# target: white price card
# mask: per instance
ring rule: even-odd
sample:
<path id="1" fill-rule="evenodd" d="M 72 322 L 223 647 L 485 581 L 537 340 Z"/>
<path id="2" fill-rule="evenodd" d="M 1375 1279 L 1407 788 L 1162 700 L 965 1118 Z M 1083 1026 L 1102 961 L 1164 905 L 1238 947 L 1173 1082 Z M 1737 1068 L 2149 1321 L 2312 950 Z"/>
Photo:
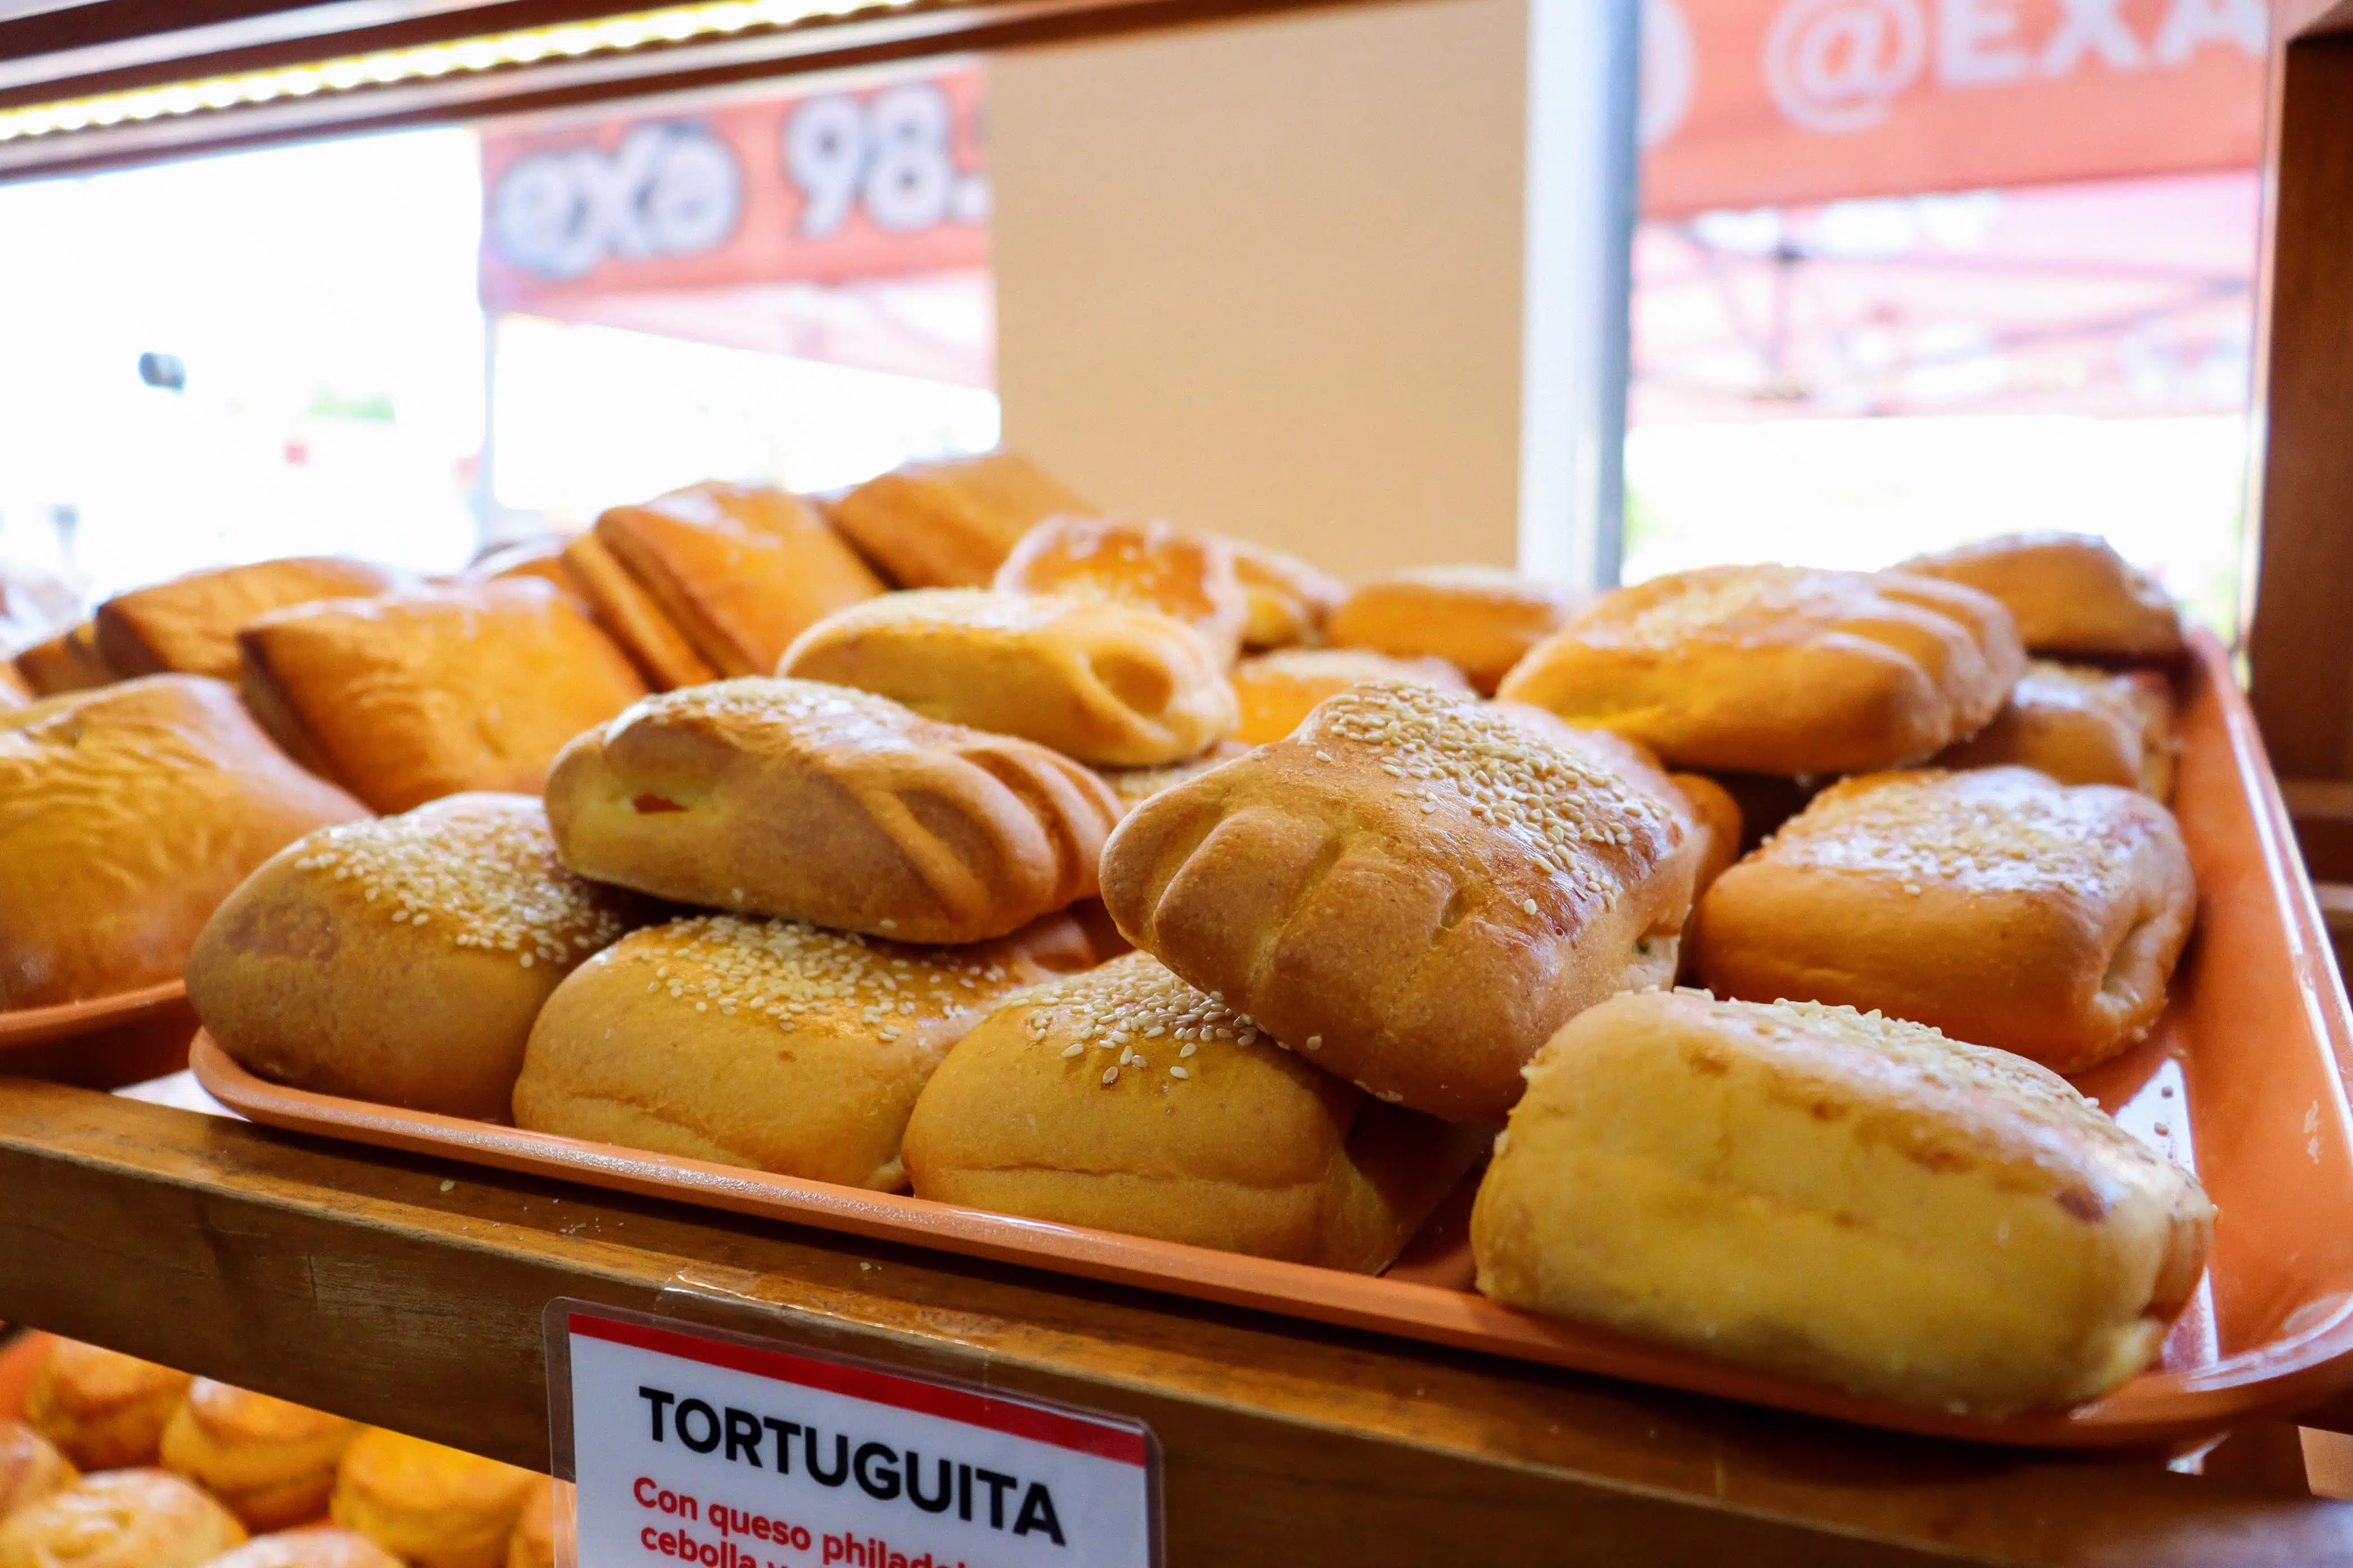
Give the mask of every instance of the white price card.
<path id="1" fill-rule="evenodd" d="M 721 1568 L 1154 1568 L 1159 1560 L 1158 1458 L 1150 1428 L 1135 1422 L 586 1303 L 558 1302 L 549 1310 L 550 1384 L 561 1474 L 565 1435 L 577 1491 L 577 1562 L 581 1568 L 675 1564 Z"/>

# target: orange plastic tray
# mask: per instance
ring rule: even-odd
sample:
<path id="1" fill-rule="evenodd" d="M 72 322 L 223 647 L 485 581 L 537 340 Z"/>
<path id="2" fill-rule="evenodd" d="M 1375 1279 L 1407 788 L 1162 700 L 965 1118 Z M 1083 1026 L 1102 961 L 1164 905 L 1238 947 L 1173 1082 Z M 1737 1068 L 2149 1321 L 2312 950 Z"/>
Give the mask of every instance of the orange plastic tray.
<path id="1" fill-rule="evenodd" d="M 56 1079 L 109 1089 L 179 1070 L 185 1065 L 187 1045 L 197 1025 L 182 980 L 175 979 L 104 997 L 38 1008 L 0 1011 L 0 1074 Z"/>
<path id="2" fill-rule="evenodd" d="M 1692 1355 L 1509 1309 L 1472 1293 L 1460 1193 L 1386 1277 L 1374 1278 L 1079 1228 L 307 1093 L 267 1083 L 245 1072 L 202 1033 L 191 1055 L 199 1081 L 226 1105 L 264 1123 L 1049 1269 L 1890 1428 L 2000 1444 L 2082 1447 L 2185 1442 L 2246 1420 L 2301 1409 L 2353 1382 L 2353 1138 L 2341 1072 L 2353 1065 L 2353 1035 L 2323 928 L 2257 733 L 2219 644 L 2201 637 L 2184 677 L 2183 751 L 2176 805 L 2200 882 L 2200 922 L 2163 1020 L 2143 1045 L 2077 1081 L 2137 1135 L 2198 1169 L 2221 1210 L 2208 1279 L 2168 1340 L 2160 1363 L 2104 1399 L 2067 1412 L 1996 1420 L 1904 1407 L 1741 1371 Z"/>

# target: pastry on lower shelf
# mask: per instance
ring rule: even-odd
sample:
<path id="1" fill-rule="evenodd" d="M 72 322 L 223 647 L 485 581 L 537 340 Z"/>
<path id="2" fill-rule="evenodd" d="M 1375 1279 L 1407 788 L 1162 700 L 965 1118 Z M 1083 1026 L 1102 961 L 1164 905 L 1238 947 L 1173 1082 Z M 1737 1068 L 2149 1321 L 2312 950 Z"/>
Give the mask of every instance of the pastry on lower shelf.
<path id="1" fill-rule="evenodd" d="M 295 606 L 259 617 L 239 631 L 243 695 L 257 717 L 291 754 L 381 812 L 399 812 L 438 797 L 471 790 L 538 791 L 553 757 L 574 734 L 612 717 L 646 689 L 618 648 L 550 584 L 528 579 L 509 579 Z"/>
<path id="2" fill-rule="evenodd" d="M 2137 1142 L 2054 1074 L 2001 1051 L 1959 1043 L 1921 1025 L 1814 1004 L 1751 1004 L 1683 992 L 1622 996 L 1577 1016 L 1539 1054 L 1480 1189 L 1471 1227 L 1480 1289 L 1493 1298 L 1773 1373 L 1930 1409 L 1998 1416 L 2095 1398 L 2147 1366 L 2204 1268 L 2213 1213 L 2196 1180 Z"/>
<path id="3" fill-rule="evenodd" d="M 534 1017 L 564 977 L 643 918 L 639 900 L 579 878 L 560 864 L 541 803 L 528 796 L 480 794 L 453 796 L 405 815 L 316 833 L 282 851 L 236 890 L 205 930 L 188 963 L 189 999 L 222 1049 L 256 1074 L 296 1088 L 459 1116 L 503 1121 Z"/>
<path id="4" fill-rule="evenodd" d="M 160 1465 L 200 1486 L 229 1508 L 249 1531 L 277 1531 L 322 1517 L 343 1452 L 360 1429 L 346 1418 L 199 1377 L 164 1428 L 160 1446 Z"/>
<path id="5" fill-rule="evenodd" d="M 176 672 L 206 675 L 231 681 L 237 679 L 239 660 L 235 634 L 246 625 L 268 612 L 314 601 L 373 595 L 396 587 L 397 574 L 375 563 L 333 557 L 307 557 L 277 560 L 199 572 L 119 595 L 100 604 L 94 616 L 96 644 L 108 668 L 122 677 Z"/>
<path id="6" fill-rule="evenodd" d="M 1017 452 L 997 451 L 974 457 L 908 464 L 862 483 L 829 503 L 829 517 L 863 555 L 902 588 L 976 587 L 987 584 L 1023 532 L 1044 519 L 1060 514 L 1092 515 L 1097 509 Z"/>
<path id="7" fill-rule="evenodd" d="M 852 1186 L 895 1192 L 904 1185 L 900 1142 L 915 1098 L 940 1059 L 987 1004 L 1005 992 L 1091 963 L 1094 954 L 1079 925 L 1059 913 L 998 941 L 943 948 L 892 942 L 786 921 L 707 914 L 639 931 L 592 959 L 554 992 L 539 1016 L 513 1095 L 514 1122 L 525 1129 Z"/>
<path id="8" fill-rule="evenodd" d="M 1246 594 L 1246 619 L 1242 643 L 1250 649 L 1272 649 L 1322 642 L 1330 615 L 1346 596 L 1346 586 L 1300 556 L 1250 541 L 1236 539 L 1232 542 L 1237 574 Z"/>
<path id="9" fill-rule="evenodd" d="M 660 691 L 717 679 L 718 672 L 695 648 L 643 586 L 638 584 L 594 532 L 579 535 L 565 546 L 564 559 L 597 625 L 619 646 L 652 690 Z"/>
<path id="10" fill-rule="evenodd" d="M 0 716 L 0 1009 L 38 1007 L 94 998 L 175 979 L 205 921 L 247 874 L 283 845 L 322 826 L 365 816 L 358 801 L 308 773 L 279 752 L 223 683 L 199 676 L 163 676 L 47 699 Z"/>
<path id="11" fill-rule="evenodd" d="M 534 1488 L 544 1486 L 545 1479 L 533 1472 L 398 1433 L 369 1427 L 347 1447 L 341 1464 L 329 1512 L 334 1524 L 365 1536 L 415 1568 L 504 1568 L 509 1541 Z"/>
<path id="12" fill-rule="evenodd" d="M 2063 1072 L 2078 1072 L 2121 1051 L 2148 1032 L 2164 1007 L 2168 979 L 2190 931 L 2196 899 L 2189 857 L 2170 813 L 2143 794 L 2109 786 L 2063 786 L 2025 767 L 1947 773 L 1935 770 L 1865 775 L 1834 784 L 1708 890 L 1696 921 L 1697 973 L 1718 993 L 1760 1001 L 1786 998 L 1842 1004 L 1936 1026 L 1957 1038 L 2011 1051 Z"/>
<path id="13" fill-rule="evenodd" d="M 0 1521 L 4 1521 L 17 1510 L 72 1487 L 80 1478 L 77 1469 L 47 1438 L 27 1425 L 16 1421 L 0 1420 Z"/>
<path id="14" fill-rule="evenodd" d="M 1532 647 L 1563 624 L 1575 606 L 1575 595 L 1556 585 L 1498 567 L 1468 563 L 1414 568 L 1369 580 L 1355 587 L 1330 616 L 1325 633 L 1333 646 L 1368 648 L 1402 658 L 1435 657 L 1455 666 L 1482 693 L 1491 693 Z"/>
<path id="15" fill-rule="evenodd" d="M 1279 1047 L 1249 1018 L 1183 982 L 1150 955 L 1138 953 L 1001 1001 L 952 1048 L 917 1102 L 906 1136 L 906 1163 L 917 1195 L 996 1212 L 1369 1273 L 1384 1268 L 1477 1158 L 1488 1130 L 1445 1123 L 1388 1107 Z"/>
<path id="16" fill-rule="evenodd" d="M 188 1374 L 99 1346 L 60 1338 L 52 1342 L 26 1394 L 23 1418 L 83 1471 L 96 1471 L 153 1464 L 165 1424 L 183 1401 L 193 1378 Z"/>
<path id="17" fill-rule="evenodd" d="M 404 1568 L 400 1561 L 364 1536 L 341 1528 L 313 1527 L 260 1536 L 208 1563 L 206 1568 Z M 543 1568 L 553 1568 L 552 1560 Z"/>
<path id="18" fill-rule="evenodd" d="M 1024 533 L 996 574 L 993 585 L 999 592 L 1054 595 L 1134 605 L 1157 612 L 1198 632 L 1228 664 L 1238 653 L 1249 615 L 1249 604 L 1237 570 L 1234 547 L 1224 537 L 1182 530 L 1159 520 L 1106 519 L 1063 515 L 1043 521 Z"/>
<path id="19" fill-rule="evenodd" d="M 2148 669 L 2120 672 L 2038 660 L 2031 661 L 2004 707 L 1985 728 L 1938 754 L 1934 764 L 1956 770 L 2014 764 L 2031 767 L 2067 784 L 2105 784 L 2137 788 L 2161 801 L 2170 798 L 2178 742 L 2174 731 L 2172 687 L 2161 673 Z"/>
<path id="20" fill-rule="evenodd" d="M 1119 808 L 1099 778 L 1067 758 L 1022 740 L 934 721 L 884 698 L 814 681 L 747 678 L 651 697 L 568 747 L 551 773 L 545 801 L 565 863 L 582 875 L 682 901 L 917 942 L 972 942 L 1002 935 L 1096 890 L 1099 847 Z"/>
<path id="21" fill-rule="evenodd" d="M 1957 584 L 1905 576 L 1762 565 L 1713 567 L 1665 575 L 1607 595 L 1528 654 L 1504 682 L 1499 695 L 1544 708 L 1576 724 L 1606 728 L 1643 742 L 1673 767 L 1799 775 L 1860 771 L 1915 763 L 1984 725 L 2001 706 L 2022 671 L 2025 658 L 2006 611 L 1991 598 Z"/>
<path id="22" fill-rule="evenodd" d="M 1236 663 L 1229 675 L 1241 715 L 1234 738 L 1245 745 L 1265 744 L 1290 735 L 1316 703 L 1364 680 L 1388 679 L 1414 681 L 1445 690 L 1467 691 L 1471 688 L 1460 670 L 1447 661 L 1434 658 L 1401 658 L 1363 648 L 1289 648 L 1249 657 Z"/>
<path id="23" fill-rule="evenodd" d="M 846 609 L 808 629 L 786 655 L 778 673 L 876 692 L 934 719 L 1031 740 L 1086 763 L 1116 766 L 1153 766 L 1195 757 L 1231 733 L 1239 716 L 1223 658 L 1188 627 L 1154 611 L 1125 605 L 973 590 L 941 590 L 892 595 Z"/>
<path id="24" fill-rule="evenodd" d="M 233 1514 L 180 1477 L 158 1469 L 127 1468 L 87 1477 L 74 1487 L 16 1512 L 0 1524 L 0 1568 L 204 1568 L 247 1538 Z"/>
<path id="25" fill-rule="evenodd" d="M 815 508 L 800 498 L 777 489 L 712 481 L 680 489 L 638 505 L 612 508 L 596 520 L 596 538 L 685 637 L 701 659 L 720 676 L 770 675 L 794 637 L 832 611 L 882 593 L 885 585 Z"/>
<path id="26" fill-rule="evenodd" d="M 1124 933 L 1193 984 L 1216 993 L 1330 1070 L 1406 1106 L 1459 1121 L 1499 1116 L 1520 1094 L 1520 1067 L 1565 1019 L 1620 989 L 1671 983 L 1702 842 L 1673 784 L 1615 738 L 1570 730 L 1542 714 L 1405 682 L 1378 680 L 1324 700 L 1293 735 L 1144 802 L 1115 830 L 1103 852 L 1103 899 Z"/>
<path id="27" fill-rule="evenodd" d="M 510 1539 L 505 1568 L 555 1568 L 555 1517 L 559 1500 L 567 1512 L 573 1508 L 574 1489 L 570 1483 L 551 1480 L 543 1488 L 534 1488 Z"/>
<path id="28" fill-rule="evenodd" d="M 2154 578 L 2127 563 L 2104 538 L 2084 534 L 2044 532 L 2004 535 L 1905 562 L 1897 570 L 1963 584 L 2000 600 L 2010 612 L 2022 642 L 2031 651 L 2047 655 L 2171 658 L 2184 647 L 2179 611 Z"/>

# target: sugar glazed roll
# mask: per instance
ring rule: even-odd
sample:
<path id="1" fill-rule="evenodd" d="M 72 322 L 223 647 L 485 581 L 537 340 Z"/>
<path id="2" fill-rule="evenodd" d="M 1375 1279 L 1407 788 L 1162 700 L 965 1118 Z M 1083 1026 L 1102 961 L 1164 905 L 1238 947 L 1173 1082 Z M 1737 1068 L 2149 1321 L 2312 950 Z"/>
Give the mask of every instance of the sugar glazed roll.
<path id="1" fill-rule="evenodd" d="M 2125 561 L 2105 539 L 2083 534 L 2047 532 L 2000 536 L 1905 562 L 1899 571 L 1961 584 L 1989 595 L 2009 608 L 2024 645 L 2034 652 L 2060 656 L 2172 658 L 2182 652 L 2183 635 L 2179 610 L 2157 581 Z"/>
<path id="2" fill-rule="evenodd" d="M 1681 992 L 1619 997 L 1576 1017 L 1540 1053 L 1481 1187 L 1471 1226 L 1480 1290 L 1497 1300 L 1718 1357 L 1757 1370 L 1918 1406 L 1998 1416 L 2095 1398 L 2147 1366 L 2205 1267 L 2213 1211 L 2195 1179 L 2139 1143 L 2054 1074 L 2003 1052 L 1957 1042 L 1925 1026 L 1813 1004 L 1744 1004 Z"/>
<path id="3" fill-rule="evenodd" d="M 1576 724 L 1605 728 L 1643 742 L 1673 767 L 1791 774 L 1846 773 L 1915 763 L 1984 725 L 2001 706 L 2024 668 L 2024 654 L 2005 609 L 1974 590 L 1926 579 L 1764 565 L 1715 567 L 1662 576 L 1608 595 L 1535 649 L 1504 680 L 1499 695 L 1544 708 Z"/>
<path id="4" fill-rule="evenodd" d="M 24 1420 L 82 1470 L 102 1470 L 153 1464 L 163 1431 L 193 1381 L 189 1374 L 91 1344 L 62 1339 L 53 1341 L 26 1394 Z"/>
<path id="5" fill-rule="evenodd" d="M 533 1490 L 546 1480 L 533 1472 L 392 1431 L 370 1428 L 353 1442 L 343 1456 L 329 1511 L 333 1523 L 368 1537 L 415 1568 L 503 1568 L 510 1539 Z"/>
<path id="6" fill-rule="evenodd" d="M 1098 510 L 1021 455 L 999 450 L 975 457 L 905 465 L 858 486 L 831 504 L 830 518 L 863 555 L 902 588 L 976 587 L 987 584 L 1025 531 L 1046 518 L 1061 514 L 1092 515 Z"/>
<path id="7" fill-rule="evenodd" d="M 1493 693 L 1502 679 L 1538 642 L 1560 626 L 1574 607 L 1573 595 L 1556 585 L 1489 565 L 1457 564 L 1417 568 L 1368 581 L 1356 587 L 1332 613 L 1326 631 L 1334 646 L 1368 648 L 1399 658 L 1436 657 L 1456 666 L 1481 692 Z"/>
<path id="8" fill-rule="evenodd" d="M 227 1509 L 179 1477 L 156 1469 L 129 1468 L 88 1477 L 74 1487 L 16 1512 L 0 1525 L 0 1568 L 205 1568 L 246 1539 L 244 1531 Z"/>
<path id="9" fill-rule="evenodd" d="M 790 921 L 716 915 L 691 918 L 636 932 L 590 961 L 553 994 L 538 1018 L 513 1098 L 515 1124 L 527 1129 L 886 1192 L 904 1185 L 900 1142 L 917 1094 L 948 1048 L 993 997 L 1092 960 L 1083 931 L 1065 916 L 1052 916 L 1010 938 L 955 947 L 905 945 Z"/>
<path id="10" fill-rule="evenodd" d="M 196 1380 L 164 1430 L 160 1449 L 161 1466 L 195 1482 L 227 1506 L 250 1531 L 269 1531 L 311 1521 L 323 1516 L 343 1452 L 360 1430 L 357 1425 L 343 1417 L 206 1379 Z"/>
<path id="11" fill-rule="evenodd" d="M 463 1117 L 504 1120 L 533 1018 L 565 976 L 637 922 L 638 900 L 581 879 L 560 864 L 541 804 L 524 795 L 459 795 L 405 815 L 315 835 L 283 850 L 227 900 L 199 938 L 187 972 L 191 1003 L 221 1047 L 255 1074 L 299 1088 Z"/>
<path id="12" fill-rule="evenodd" d="M 1049 595 L 1133 605 L 1155 611 L 1195 629 L 1228 664 L 1237 654 L 1249 616 L 1249 603 L 1237 572 L 1233 545 L 1222 537 L 1180 530 L 1163 521 L 1060 516 L 1039 523 L 1025 533 L 996 574 L 993 585 L 1000 592 Z"/>
<path id="13" fill-rule="evenodd" d="M 997 1212 L 1365 1272 L 1385 1268 L 1475 1159 L 1485 1132 L 1391 1110 L 1281 1048 L 1249 1017 L 1187 984 L 1149 955 L 1137 953 L 1002 1001 L 955 1046 L 919 1100 L 906 1138 L 906 1162 L 917 1195 Z"/>
<path id="14" fill-rule="evenodd" d="M 1293 735 L 1145 802 L 1124 822 L 1104 848 L 1103 899 L 1124 934 L 1193 984 L 1216 993 L 1329 1069 L 1388 1100 L 1453 1120 L 1498 1117 L 1520 1094 L 1519 1068 L 1567 1017 L 1621 989 L 1670 983 L 1702 842 L 1673 784 L 1610 737 L 1578 733 L 1536 714 L 1404 682 L 1377 681 L 1324 700 Z"/>
<path id="15" fill-rule="evenodd" d="M 1185 625 L 1135 605 L 1055 596 L 953 590 L 893 595 L 844 610 L 810 628 L 786 652 L 780 674 L 856 688 L 891 698 L 931 718 L 1030 740 L 1087 763 L 1115 766 L 1159 765 L 1196 756 L 1232 732 L 1238 717 L 1235 697 L 1226 679 L 1226 659 Z"/>
<path id="16" fill-rule="evenodd" d="M 1095 890 L 1100 846 L 1120 809 L 1098 777 L 1067 758 L 1018 739 L 935 722 L 882 698 L 813 681 L 747 678 L 655 696 L 576 740 L 556 762 L 546 792 L 548 816 L 565 864 L 585 876 L 688 902 L 918 942 L 973 942 L 1007 934 Z"/>
<path id="17" fill-rule="evenodd" d="M 1835 784 L 1708 890 L 1697 919 L 1697 973 L 1716 992 L 1758 1001 L 1786 998 L 1843 1004 L 1933 1025 L 1959 1038 L 2015 1052 L 2064 1073 L 2090 1068 L 2143 1037 L 2163 1010 L 2168 978 L 2191 929 L 2196 896 L 2186 850 L 2169 812 L 2143 795 L 2110 786 L 2064 786 L 2024 767 L 1952 773 L 1931 771 L 1868 775 Z"/>

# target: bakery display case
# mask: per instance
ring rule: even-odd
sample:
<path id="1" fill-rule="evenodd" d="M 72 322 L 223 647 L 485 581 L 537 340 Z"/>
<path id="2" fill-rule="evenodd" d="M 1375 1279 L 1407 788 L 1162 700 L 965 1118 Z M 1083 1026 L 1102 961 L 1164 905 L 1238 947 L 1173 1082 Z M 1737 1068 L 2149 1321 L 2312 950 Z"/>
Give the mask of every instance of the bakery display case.
<path id="1" fill-rule="evenodd" d="M 2253 632 L 2231 649 L 2097 540 L 1997 540 L 1875 573 L 1711 566 L 1613 591 L 1585 495 L 1513 571 L 1387 562 L 1495 554 L 1498 540 L 1366 532 L 1364 557 L 1101 512 L 1088 481 L 1010 449 L 902 461 L 830 490 L 707 480 L 498 544 L 459 573 L 294 555 L 122 588 L 15 652 L 0 720 L 0 1320 L 26 1326 L 0 1346 L 0 1568 L 19 1568 L 86 1511 L 123 1563 L 344 1563 L 1489 1561 L 2304 1564 L 2353 1559 L 2353 1117 L 2347 1111 L 2345 755 L 2332 694 L 2353 485 L 2331 436 L 2353 300 L 2332 265 L 2353 191 L 2338 11 L 2280 17 L 2265 317 L 2263 524 Z M 784 74 L 1218 23 L 1297 8 L 1247 0 L 953 0 L 861 5 L 212 7 L 172 20 L 104 1 L 0 20 L 0 174 L 75 174 L 266 142 L 719 89 Z M 241 1541 L 328 1523 L 297 1548 Z"/>

